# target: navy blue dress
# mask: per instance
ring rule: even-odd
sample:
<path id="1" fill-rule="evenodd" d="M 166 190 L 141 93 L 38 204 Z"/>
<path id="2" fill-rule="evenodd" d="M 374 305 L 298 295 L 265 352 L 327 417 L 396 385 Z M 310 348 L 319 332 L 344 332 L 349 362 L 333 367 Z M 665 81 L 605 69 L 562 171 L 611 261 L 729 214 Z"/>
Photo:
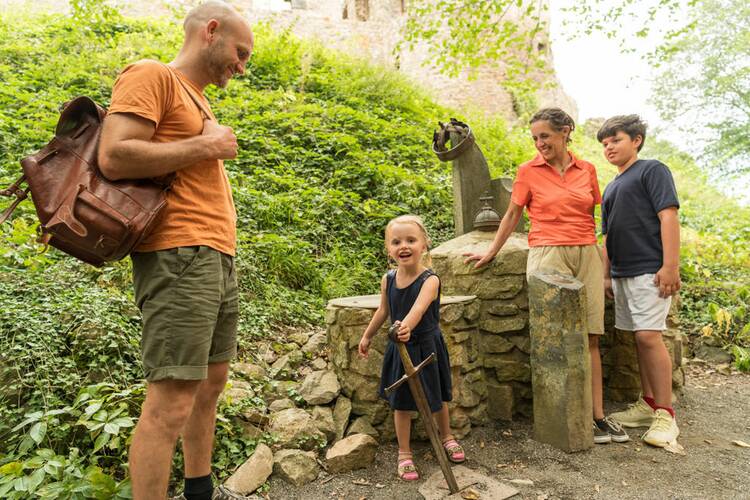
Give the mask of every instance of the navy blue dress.
<path id="1" fill-rule="evenodd" d="M 415 367 L 435 351 L 436 361 L 426 366 L 420 373 L 423 387 L 431 410 L 435 413 L 442 408 L 443 402 L 451 401 L 452 393 L 451 372 L 448 353 L 439 326 L 439 316 L 440 301 L 439 296 L 429 306 L 418 325 L 412 330 L 410 339 L 405 346 Z M 417 411 L 417 407 L 407 382 L 402 385 L 387 397 L 384 390 L 402 377 L 405 373 L 398 349 L 390 339 L 385 352 L 379 392 L 380 397 L 388 401 L 391 408 L 396 410 Z M 387 274 L 387 285 L 386 290 L 391 322 L 402 321 L 410 311 L 416 300 L 426 279 L 435 274 L 428 268 L 407 287 L 399 290 L 396 285 L 396 270 L 390 270 Z"/>

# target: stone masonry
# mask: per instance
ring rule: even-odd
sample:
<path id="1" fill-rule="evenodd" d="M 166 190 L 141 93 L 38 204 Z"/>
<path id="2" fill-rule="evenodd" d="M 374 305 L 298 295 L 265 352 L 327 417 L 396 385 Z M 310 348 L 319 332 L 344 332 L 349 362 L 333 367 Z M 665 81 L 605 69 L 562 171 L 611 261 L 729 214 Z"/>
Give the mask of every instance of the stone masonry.
<path id="1" fill-rule="evenodd" d="M 331 350 L 331 360 L 342 387 L 342 394 L 351 401 L 352 419 L 361 422 L 360 418 L 373 427 L 381 440 L 393 439 L 395 435 L 390 409 L 385 401 L 379 398 L 378 393 L 383 356 L 388 340 L 386 323 L 373 339 L 368 359 L 364 359 L 358 355 L 358 345 L 362 335 L 380 301 L 379 294 L 333 300 L 329 302 L 326 315 L 328 344 Z M 487 422 L 487 390 L 479 357 L 477 329 L 478 311 L 474 296 L 442 296 L 441 301 L 441 327 L 448 349 L 452 365 L 453 400 L 450 404 L 452 425 L 458 438 L 468 433 L 472 424 Z M 421 424 L 414 427 L 415 437 L 427 438 Z"/>

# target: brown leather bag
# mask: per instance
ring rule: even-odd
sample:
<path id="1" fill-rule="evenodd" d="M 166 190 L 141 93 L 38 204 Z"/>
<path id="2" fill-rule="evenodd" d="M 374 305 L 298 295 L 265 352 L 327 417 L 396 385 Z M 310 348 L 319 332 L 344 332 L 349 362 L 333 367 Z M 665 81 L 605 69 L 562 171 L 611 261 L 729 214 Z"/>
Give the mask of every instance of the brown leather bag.
<path id="1" fill-rule="evenodd" d="M 166 201 L 166 191 L 170 188 L 171 180 L 162 184 L 150 179 L 109 181 L 103 177 L 97 165 L 98 142 L 106 110 L 96 104 L 89 97 L 78 97 L 65 105 L 58 122 L 54 138 L 40 151 L 21 160 L 23 175 L 6 190 L 1 190 L 0 194 L 16 198 L 0 217 L 0 223 L 5 222 L 15 208 L 30 192 L 40 223 L 38 228 L 39 240 L 94 266 L 100 266 L 109 261 L 117 261 L 127 256 L 152 229 Z M 25 181 L 30 186 L 25 189 L 20 188 Z"/>

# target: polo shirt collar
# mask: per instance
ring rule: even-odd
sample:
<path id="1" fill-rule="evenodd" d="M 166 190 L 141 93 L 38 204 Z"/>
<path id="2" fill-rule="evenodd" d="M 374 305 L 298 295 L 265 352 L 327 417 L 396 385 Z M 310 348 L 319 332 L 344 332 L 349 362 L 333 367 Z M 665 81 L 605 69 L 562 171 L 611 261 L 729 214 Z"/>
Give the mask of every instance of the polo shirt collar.
<path id="1" fill-rule="evenodd" d="M 531 161 L 530 166 L 549 166 L 546 161 L 540 153 L 537 153 L 536 157 Z M 568 151 L 572 161 L 570 165 L 578 168 L 582 168 L 580 164 L 580 160 L 570 151 Z"/>

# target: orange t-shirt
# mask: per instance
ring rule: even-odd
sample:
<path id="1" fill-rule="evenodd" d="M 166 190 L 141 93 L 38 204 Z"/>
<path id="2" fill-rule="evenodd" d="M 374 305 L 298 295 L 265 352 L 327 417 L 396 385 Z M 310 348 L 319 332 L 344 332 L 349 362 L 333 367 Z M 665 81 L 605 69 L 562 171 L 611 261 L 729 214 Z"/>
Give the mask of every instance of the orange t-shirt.
<path id="1" fill-rule="evenodd" d="M 178 170 L 171 188 L 167 193 L 167 203 L 155 228 L 137 247 L 136 251 L 153 251 L 184 246 L 204 245 L 233 256 L 236 250 L 236 213 L 228 178 L 221 159 L 201 161 Z M 177 78 L 186 84 L 195 96 L 203 100 L 208 108 L 208 102 L 197 87 L 184 76 L 172 71 L 162 63 L 151 60 L 143 60 L 125 67 L 114 85 L 109 113 L 131 113 L 152 121 L 156 128 L 151 141 L 156 142 L 169 142 L 182 140 L 200 135 L 203 129 L 203 114 Z"/>
<path id="2" fill-rule="evenodd" d="M 573 154 L 569 153 L 573 162 L 565 168 L 562 177 L 558 170 L 546 163 L 542 156 L 538 154 L 534 159 L 521 165 L 518 170 L 513 186 L 511 201 L 527 208 L 531 226 L 528 236 L 528 242 L 530 247 L 541 246 L 586 245 L 596 244 L 595 225 L 593 214 L 594 206 L 601 203 L 601 196 L 595 169 L 591 163 L 576 158 Z"/>

